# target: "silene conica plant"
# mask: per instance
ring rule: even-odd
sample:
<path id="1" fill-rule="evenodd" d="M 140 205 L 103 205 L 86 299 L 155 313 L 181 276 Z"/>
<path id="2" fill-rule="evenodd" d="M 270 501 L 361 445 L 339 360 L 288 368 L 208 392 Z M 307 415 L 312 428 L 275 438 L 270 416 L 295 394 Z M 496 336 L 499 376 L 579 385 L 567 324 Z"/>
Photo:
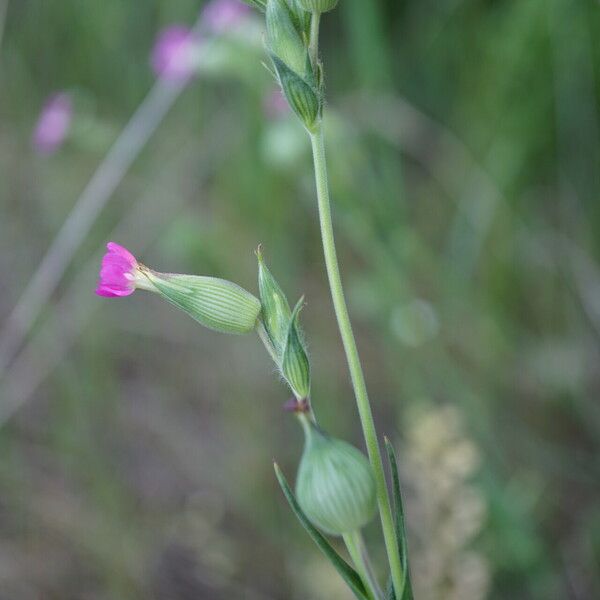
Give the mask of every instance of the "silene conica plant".
<path id="1" fill-rule="evenodd" d="M 311 404 L 311 370 L 300 320 L 303 298 L 292 306 L 266 264 L 260 248 L 256 252 L 258 260 L 258 298 L 235 283 L 212 277 L 157 272 L 143 265 L 126 248 L 110 242 L 102 262 L 97 294 L 110 297 L 127 296 L 140 289 L 156 293 L 206 327 L 223 333 L 238 334 L 257 332 L 281 375 L 294 394 L 286 407 L 296 415 L 304 433 L 305 443 L 293 492 L 277 464 L 275 471 L 282 490 L 294 513 L 324 555 L 338 572 L 356 597 L 362 600 L 405 600 L 413 598 L 408 567 L 404 521 L 396 460 L 391 444 L 385 440 L 391 475 L 391 495 L 386 483 L 383 462 L 361 365 L 344 297 L 333 233 L 323 132 L 324 92 L 324 70 L 319 58 L 318 41 L 321 14 L 335 9 L 338 0 L 245 0 L 266 16 L 266 47 L 272 72 L 290 106 L 308 133 L 312 147 L 322 242 L 333 303 L 347 359 L 367 449 L 368 457 L 352 445 L 334 437 L 318 425 Z M 373 569 L 360 531 L 379 512 L 389 567 L 387 586 L 381 586 L 376 574 L 384 569 Z M 346 546 L 352 563 L 347 562 L 330 543 L 328 536 L 341 536 Z"/>

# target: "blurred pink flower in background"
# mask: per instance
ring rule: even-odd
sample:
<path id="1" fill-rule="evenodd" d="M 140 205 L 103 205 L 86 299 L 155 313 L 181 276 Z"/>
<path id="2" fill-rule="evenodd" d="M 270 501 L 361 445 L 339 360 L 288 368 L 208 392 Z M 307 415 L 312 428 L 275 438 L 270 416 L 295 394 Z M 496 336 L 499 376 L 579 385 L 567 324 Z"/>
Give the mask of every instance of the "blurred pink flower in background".
<path id="1" fill-rule="evenodd" d="M 133 293 L 136 288 L 136 275 L 138 268 L 138 263 L 135 257 L 125 248 L 113 242 L 107 243 L 107 251 L 102 260 L 98 284 L 96 290 L 96 294 L 105 297 L 116 297 L 127 296 Z"/>
<path id="2" fill-rule="evenodd" d="M 207 30 L 215 34 L 222 34 L 233 28 L 245 20 L 251 12 L 250 7 L 239 0 L 211 0 L 203 9 L 201 15 L 204 24 Z"/>
<path id="3" fill-rule="evenodd" d="M 268 118 L 273 120 L 286 115 L 290 112 L 290 108 L 286 99 L 280 89 L 275 89 L 266 96 L 264 100 L 264 110 L 265 114 Z"/>
<path id="4" fill-rule="evenodd" d="M 170 25 L 161 30 L 156 39 L 151 56 L 151 64 L 156 75 L 167 81 L 182 81 L 194 75 L 196 54 L 200 41 L 199 37 L 195 36 L 186 25 Z"/>
<path id="5" fill-rule="evenodd" d="M 65 140 L 71 125 L 73 113 L 72 102 L 70 97 L 65 91 L 51 95 L 43 107 L 34 130 L 32 138 L 32 143 L 35 151 L 41 154 L 51 154 L 58 150 Z"/>

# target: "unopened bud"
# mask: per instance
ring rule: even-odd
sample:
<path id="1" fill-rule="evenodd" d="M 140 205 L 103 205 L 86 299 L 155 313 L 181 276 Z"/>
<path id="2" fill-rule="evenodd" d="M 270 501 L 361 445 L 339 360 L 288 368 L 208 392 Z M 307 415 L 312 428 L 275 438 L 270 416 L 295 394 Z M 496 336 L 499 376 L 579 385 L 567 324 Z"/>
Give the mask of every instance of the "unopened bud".
<path id="1" fill-rule="evenodd" d="M 313 523 L 326 533 L 333 535 L 343 535 L 360 529 L 372 519 L 376 511 L 376 494 L 374 478 L 370 464 L 364 454 L 350 444 L 328 435 L 304 417 L 302 422 L 305 430 L 305 446 L 296 481 L 296 496 L 302 509 Z"/>
<path id="2" fill-rule="evenodd" d="M 286 344 L 291 316 L 291 311 L 286 296 L 264 262 L 260 246 L 256 252 L 259 264 L 258 279 L 259 290 L 262 307 L 262 319 L 267 332 L 277 356 L 281 357 Z"/>
<path id="3" fill-rule="evenodd" d="M 266 11 L 267 39 L 267 44 L 271 52 L 287 65 L 290 69 L 300 76 L 304 75 L 307 62 L 307 48 L 303 40 L 300 22 L 285 0 L 268 0 Z"/>
<path id="4" fill-rule="evenodd" d="M 286 342 L 282 358 L 281 369 L 283 375 L 290 386 L 296 397 L 301 399 L 308 398 L 310 394 L 310 365 L 299 327 L 298 319 L 303 303 L 303 298 L 297 304 L 293 312 L 289 323 Z"/>
<path id="5" fill-rule="evenodd" d="M 305 126 L 309 132 L 312 132 L 321 112 L 321 102 L 319 92 L 292 70 L 282 61 L 276 55 L 271 56 L 281 87 L 290 106 Z"/>

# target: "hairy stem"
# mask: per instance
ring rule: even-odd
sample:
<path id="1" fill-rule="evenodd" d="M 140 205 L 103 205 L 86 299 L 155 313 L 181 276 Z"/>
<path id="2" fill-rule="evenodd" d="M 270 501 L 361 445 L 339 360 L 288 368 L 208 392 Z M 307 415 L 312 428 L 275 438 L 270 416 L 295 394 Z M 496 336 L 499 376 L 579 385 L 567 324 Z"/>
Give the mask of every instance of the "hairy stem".
<path id="1" fill-rule="evenodd" d="M 369 458 L 374 474 L 376 484 L 377 500 L 388 558 L 394 587 L 398 591 L 402 589 L 404 577 L 388 494 L 381 455 L 378 443 L 377 435 L 362 368 L 344 295 L 333 233 L 327 171 L 322 124 L 311 136 L 321 233 L 326 266 L 334 308 L 347 360 Z"/>

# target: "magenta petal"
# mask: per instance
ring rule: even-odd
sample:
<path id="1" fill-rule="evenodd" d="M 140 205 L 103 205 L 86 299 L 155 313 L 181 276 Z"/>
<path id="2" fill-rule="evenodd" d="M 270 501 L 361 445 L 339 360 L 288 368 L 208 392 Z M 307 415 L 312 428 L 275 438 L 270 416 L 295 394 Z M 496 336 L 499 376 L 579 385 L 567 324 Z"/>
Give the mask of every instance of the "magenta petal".
<path id="1" fill-rule="evenodd" d="M 123 297 L 131 295 L 134 291 L 134 289 L 124 290 L 116 290 L 106 287 L 99 285 L 95 291 L 98 296 L 107 297 Z"/>
<path id="2" fill-rule="evenodd" d="M 127 249 L 113 242 L 107 243 L 107 251 L 102 260 L 96 294 L 106 297 L 116 297 L 127 296 L 131 294 L 135 291 L 135 272 L 138 266 L 137 260 Z"/>
<path id="3" fill-rule="evenodd" d="M 117 254 L 129 261 L 132 265 L 136 265 L 137 261 L 135 257 L 124 247 L 114 242 L 107 242 L 107 249 L 112 253 Z"/>

